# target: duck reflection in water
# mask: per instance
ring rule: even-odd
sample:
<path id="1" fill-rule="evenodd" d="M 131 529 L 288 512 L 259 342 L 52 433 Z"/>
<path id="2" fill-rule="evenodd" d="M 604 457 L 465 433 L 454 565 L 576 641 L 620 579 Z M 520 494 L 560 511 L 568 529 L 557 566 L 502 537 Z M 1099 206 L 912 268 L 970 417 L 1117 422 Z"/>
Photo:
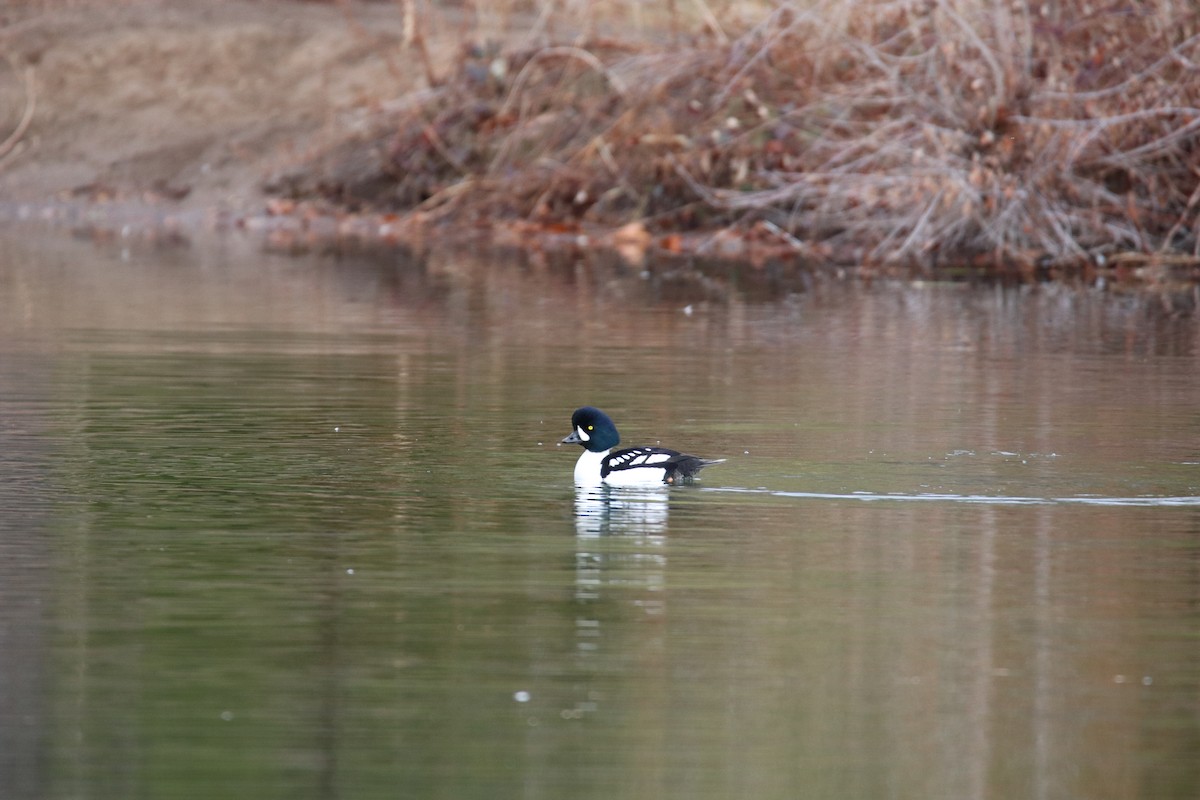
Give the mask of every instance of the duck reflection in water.
<path id="1" fill-rule="evenodd" d="M 658 618 L 665 613 L 666 557 L 669 486 L 636 489 L 602 486 L 576 486 L 575 505 L 575 659 L 580 676 L 574 708 L 563 710 L 564 717 L 579 718 L 597 710 L 600 698 L 589 676 L 605 674 L 613 660 L 620 661 L 631 642 L 621 635 L 630 633 L 629 623 L 638 617 Z"/>
<path id="2" fill-rule="evenodd" d="M 586 406 L 576 409 L 571 418 L 572 432 L 558 444 L 579 444 L 584 449 L 575 466 L 576 585 L 574 598 L 578 608 L 575 632 L 576 654 L 581 672 L 603 672 L 606 659 L 619 657 L 620 653 L 604 653 L 600 643 L 620 640 L 610 629 L 608 638 L 602 635 L 605 622 L 623 631 L 630 607 L 645 616 L 656 617 L 665 614 L 666 551 L 670 485 L 691 481 L 700 470 L 718 462 L 655 446 L 616 449 L 621 438 L 611 418 L 597 408 Z M 585 692 L 573 709 L 564 712 L 569 716 L 581 716 L 595 710 L 597 701 L 586 681 L 581 684 Z"/>
<path id="3" fill-rule="evenodd" d="M 604 535 L 619 535 L 652 538 L 658 546 L 667 529 L 669 490 L 667 486 L 630 488 L 601 485 L 586 486 L 577 485 L 575 489 L 575 521 L 577 537 L 588 538 Z"/>
<path id="4" fill-rule="evenodd" d="M 576 487 L 575 509 L 576 543 L 576 600 L 582 602 L 600 601 L 604 587 L 620 587 L 621 593 L 639 587 L 646 593 L 633 601 L 648 614 L 659 614 L 664 607 L 659 595 L 665 583 L 666 556 L 665 552 L 669 493 L 666 487 L 634 489 L 599 486 L 595 487 Z"/>

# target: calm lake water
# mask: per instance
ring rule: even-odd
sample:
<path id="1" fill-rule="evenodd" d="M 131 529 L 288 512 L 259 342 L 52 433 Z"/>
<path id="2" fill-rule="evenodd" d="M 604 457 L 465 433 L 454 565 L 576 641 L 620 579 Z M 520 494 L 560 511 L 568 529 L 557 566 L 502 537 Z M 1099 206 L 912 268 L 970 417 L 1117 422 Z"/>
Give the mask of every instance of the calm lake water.
<path id="1" fill-rule="evenodd" d="M 693 276 L 664 267 L 644 273 L 603 259 L 281 257 L 236 237 L 182 249 L 99 245 L 16 230 L 0 237 L 0 798 L 689 798 L 1181 798 L 1200 797 L 1200 323 L 1166 317 L 1136 299 L 1050 286 L 1034 290 L 855 282 L 748 267 Z M 609 410 L 628 444 L 660 443 L 728 461 L 705 472 L 701 484 L 658 491 L 575 492 L 571 479 L 578 447 L 555 447 L 583 403 Z"/>

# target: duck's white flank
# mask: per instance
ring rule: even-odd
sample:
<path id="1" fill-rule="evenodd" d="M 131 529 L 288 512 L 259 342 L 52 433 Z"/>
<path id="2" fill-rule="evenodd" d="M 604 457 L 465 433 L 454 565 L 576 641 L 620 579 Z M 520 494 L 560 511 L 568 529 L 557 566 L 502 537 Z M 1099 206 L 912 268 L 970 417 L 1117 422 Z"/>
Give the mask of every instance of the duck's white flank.
<path id="1" fill-rule="evenodd" d="M 597 454 L 585 449 L 577 461 L 574 471 L 575 485 L 590 486 L 605 484 L 623 487 L 641 487 L 663 485 L 664 471 L 658 463 L 668 460 L 670 456 L 666 454 L 654 454 L 638 456 L 633 463 L 641 462 L 637 467 L 611 471 L 605 479 L 600 478 L 604 460 L 612 453 L 611 449 Z"/>
<path id="2" fill-rule="evenodd" d="M 665 472 L 662 467 L 649 465 L 611 471 L 604 480 L 606 484 L 619 487 L 640 487 L 665 486 L 664 482 Z"/>
<path id="3" fill-rule="evenodd" d="M 576 485 L 589 486 L 602 484 L 601 471 L 603 461 L 612 450 L 608 450 L 597 453 L 584 449 L 574 468 L 574 480 Z"/>

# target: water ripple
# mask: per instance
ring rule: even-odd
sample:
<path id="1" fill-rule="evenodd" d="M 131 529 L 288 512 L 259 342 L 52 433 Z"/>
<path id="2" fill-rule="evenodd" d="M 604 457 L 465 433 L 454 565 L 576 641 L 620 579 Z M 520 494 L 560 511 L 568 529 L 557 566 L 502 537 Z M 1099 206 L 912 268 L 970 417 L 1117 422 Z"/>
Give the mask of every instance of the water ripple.
<path id="1" fill-rule="evenodd" d="M 911 502 L 916 501 L 996 505 L 1083 505 L 1152 507 L 1200 507 L 1200 496 L 1115 496 L 1081 495 L 1060 497 L 1008 496 L 942 493 L 882 493 L 862 492 L 838 493 L 789 491 L 742 487 L 705 487 L 700 491 L 713 492 L 753 494 L 802 499 L 824 500 L 889 501 Z"/>

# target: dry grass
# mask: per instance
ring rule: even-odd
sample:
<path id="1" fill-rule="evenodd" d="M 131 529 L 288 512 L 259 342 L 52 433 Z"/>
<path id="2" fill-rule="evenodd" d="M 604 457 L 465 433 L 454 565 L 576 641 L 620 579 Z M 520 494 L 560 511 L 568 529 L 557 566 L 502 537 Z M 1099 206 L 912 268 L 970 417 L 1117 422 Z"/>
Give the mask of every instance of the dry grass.
<path id="1" fill-rule="evenodd" d="M 319 180 L 293 183 L 299 194 L 315 188 L 345 204 L 474 216 L 504 215 L 553 221 L 583 220 L 612 225 L 638 220 L 661 229 L 711 228 L 766 221 L 824 252 L 873 263 L 932 265 L 948 261 L 1010 266 L 1090 264 L 1108 257 L 1200 260 L 1200 14 L 1191 0 L 1061 0 L 1055 3 L 975 0 L 821 0 L 775 3 L 745 25 L 753 7 L 678 2 L 680 10 L 659 36 L 605 37 L 602 23 L 586 38 L 550 38 L 547 15 L 571 4 L 538 4 L 543 39 L 503 52 L 485 45 L 465 47 L 452 77 L 380 115 L 373 134 L 329 151 L 319 165 Z"/>

